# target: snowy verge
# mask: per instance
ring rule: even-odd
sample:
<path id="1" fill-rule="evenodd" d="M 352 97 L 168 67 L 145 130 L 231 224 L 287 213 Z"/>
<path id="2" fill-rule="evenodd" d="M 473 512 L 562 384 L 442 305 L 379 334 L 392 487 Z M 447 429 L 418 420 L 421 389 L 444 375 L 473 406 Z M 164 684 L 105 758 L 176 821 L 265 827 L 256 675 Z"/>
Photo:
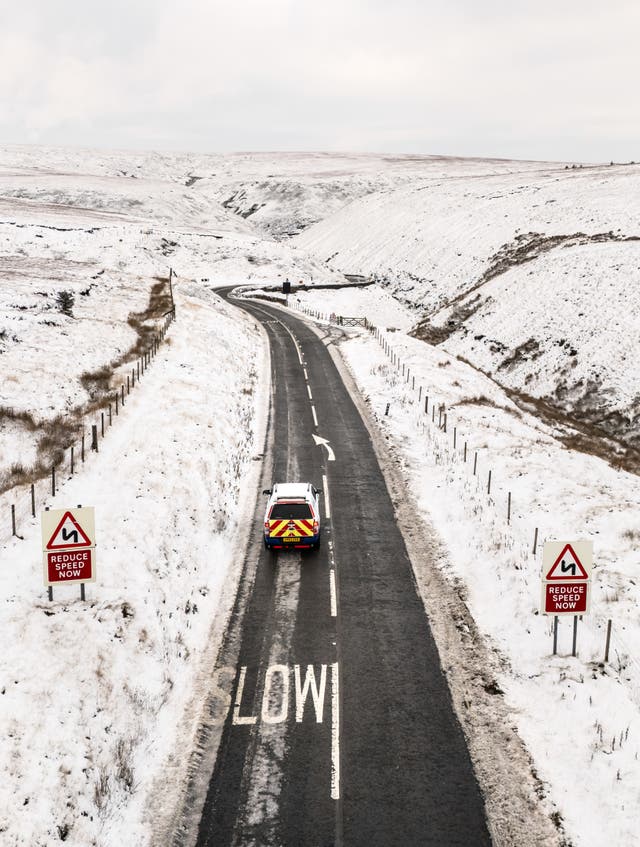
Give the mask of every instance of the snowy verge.
<path id="1" fill-rule="evenodd" d="M 340 348 L 378 428 L 388 443 L 424 525 L 432 525 L 444 543 L 439 562 L 441 573 L 466 603 L 479 633 L 493 653 L 499 672 L 492 690 L 498 715 L 504 708 L 530 753 L 542 801 L 558 828 L 558 836 L 579 847 L 633 843 L 640 803 L 637 794 L 638 714 L 640 707 L 640 669 L 636 657 L 640 633 L 635 612 L 639 598 L 636 583 L 637 510 L 640 503 L 640 482 L 636 476 L 615 470 L 601 460 L 565 449 L 546 426 L 517 409 L 494 383 L 436 348 L 397 333 L 382 335 L 399 364 L 392 365 L 380 344 L 364 333 L 344 340 Z M 571 657 L 570 623 L 561 622 L 559 656 L 551 656 L 551 619 L 540 616 L 540 551 L 544 540 L 586 538 L 594 539 L 595 559 L 592 612 L 579 626 L 578 657 Z M 603 665 L 606 620 L 614 619 L 613 662 Z M 462 720 L 468 733 L 484 720 L 482 714 Z M 447 415 L 446 431 L 438 426 L 441 408 Z M 538 530 L 538 556 L 531 555 L 536 526 Z M 512 496 L 511 519 L 507 524 L 507 492 Z M 479 706 L 473 700 L 461 706 L 471 712 Z M 529 840 L 510 843 L 542 843 L 530 833 Z M 505 751 L 484 749 L 489 758 Z M 426 545 L 418 561 L 430 558 Z M 470 738 L 470 748 L 478 754 L 476 739 Z M 428 611 L 435 603 L 423 593 Z M 491 493 L 487 494 L 489 469 L 492 473 Z M 499 788 L 490 785 L 487 800 Z M 444 657 L 451 646 L 440 643 Z M 425 586 L 418 563 L 418 583 Z"/>
<path id="2" fill-rule="evenodd" d="M 81 603 L 77 586 L 54 589 L 54 601 L 48 603 L 42 581 L 39 521 L 32 520 L 22 527 L 23 540 L 14 539 L 0 548 L 0 613 L 5 642 L 0 679 L 0 720 L 7 736 L 0 750 L 0 830 L 3 842 L 15 845 L 48 845 L 62 839 L 76 847 L 150 844 L 153 823 L 145 813 L 169 757 L 188 756 L 191 726 L 184 717 L 197 697 L 202 660 L 221 621 L 221 599 L 233 580 L 233 558 L 247 530 L 242 520 L 263 447 L 267 355 L 261 330 L 203 287 L 185 284 L 178 296 L 178 319 L 145 378 L 83 472 L 65 480 L 51 506 L 92 505 L 96 507 L 97 583 L 87 586 L 87 602 Z M 180 789 L 170 781 L 163 784 L 163 800 L 169 807 Z"/>

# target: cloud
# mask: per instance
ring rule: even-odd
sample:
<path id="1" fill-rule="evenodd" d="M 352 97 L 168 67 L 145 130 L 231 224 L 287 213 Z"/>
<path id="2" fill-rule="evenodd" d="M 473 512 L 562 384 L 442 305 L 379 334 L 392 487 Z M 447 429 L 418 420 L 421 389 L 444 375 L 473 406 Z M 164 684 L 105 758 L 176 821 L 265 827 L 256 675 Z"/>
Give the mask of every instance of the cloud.
<path id="1" fill-rule="evenodd" d="M 232 3 L 213 0 L 110 1 L 97 13 L 94 5 L 72 0 L 48 0 L 20 9 L 0 35 L 0 133 L 12 142 L 36 137 L 44 142 L 153 147 L 159 142 L 184 150 L 257 149 L 336 149 L 349 140 L 360 149 L 382 149 L 393 143 L 393 150 L 488 154 L 557 158 L 608 159 L 610 148 L 629 150 L 629 158 L 640 158 L 636 148 L 640 119 L 634 88 L 638 70 L 636 46 L 640 9 L 634 1 L 614 0 L 605 6 L 590 0 L 557 2 L 438 2 L 363 0 L 327 0 L 317 4 L 288 0 L 240 0 Z"/>

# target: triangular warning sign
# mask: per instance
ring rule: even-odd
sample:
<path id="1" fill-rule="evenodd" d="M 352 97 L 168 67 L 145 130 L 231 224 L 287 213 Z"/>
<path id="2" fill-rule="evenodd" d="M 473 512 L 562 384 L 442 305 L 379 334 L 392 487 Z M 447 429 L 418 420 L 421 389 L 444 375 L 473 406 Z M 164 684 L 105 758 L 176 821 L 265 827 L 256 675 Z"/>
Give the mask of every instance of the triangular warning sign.
<path id="1" fill-rule="evenodd" d="M 566 544 L 545 577 L 546 580 L 588 580 L 588 575 L 586 571 L 571 544 Z"/>
<path id="2" fill-rule="evenodd" d="M 91 542 L 74 516 L 70 511 L 66 511 L 46 546 L 46 550 L 76 547 L 80 547 L 93 546 Z"/>

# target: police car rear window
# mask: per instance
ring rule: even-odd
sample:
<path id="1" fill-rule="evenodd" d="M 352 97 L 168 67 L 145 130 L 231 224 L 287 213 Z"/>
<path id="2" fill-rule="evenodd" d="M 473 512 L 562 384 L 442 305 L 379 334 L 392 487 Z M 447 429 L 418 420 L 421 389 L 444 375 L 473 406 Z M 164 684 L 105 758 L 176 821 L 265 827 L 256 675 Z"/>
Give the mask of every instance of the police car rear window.
<path id="1" fill-rule="evenodd" d="M 309 505 L 305 503 L 276 503 L 272 508 L 270 515 L 270 519 L 312 519 L 312 513 Z"/>

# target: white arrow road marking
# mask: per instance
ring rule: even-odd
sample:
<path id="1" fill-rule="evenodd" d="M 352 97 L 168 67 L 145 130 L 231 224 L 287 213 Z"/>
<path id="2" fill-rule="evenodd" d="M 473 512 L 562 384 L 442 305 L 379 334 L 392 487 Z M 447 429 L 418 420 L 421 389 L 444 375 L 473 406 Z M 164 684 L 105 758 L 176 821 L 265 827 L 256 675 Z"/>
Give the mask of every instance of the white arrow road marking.
<path id="1" fill-rule="evenodd" d="M 318 445 L 324 445 L 328 452 L 328 461 L 335 461 L 335 456 L 334 452 L 330 446 L 328 440 L 319 436 L 314 433 L 313 438 L 317 446 Z"/>

